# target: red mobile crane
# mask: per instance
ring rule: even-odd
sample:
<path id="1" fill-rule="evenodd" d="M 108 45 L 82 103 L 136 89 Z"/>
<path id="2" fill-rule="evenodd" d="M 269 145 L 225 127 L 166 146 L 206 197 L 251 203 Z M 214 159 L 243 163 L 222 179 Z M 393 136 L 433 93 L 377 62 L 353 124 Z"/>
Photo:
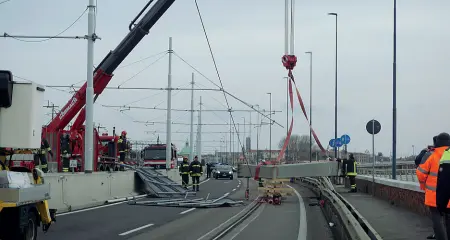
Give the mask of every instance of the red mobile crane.
<path id="1" fill-rule="evenodd" d="M 48 156 L 49 170 L 55 169 L 49 164 L 56 163 L 58 172 L 61 172 L 63 168 L 63 150 L 61 152 L 63 139 L 70 140 L 68 145 L 72 148 L 64 155 L 72 160 L 77 160 L 77 165 L 76 169 L 79 171 L 84 171 L 84 140 L 85 128 L 83 124 L 85 120 L 85 114 L 86 92 L 87 83 L 85 83 L 74 95 L 49 124 L 43 128 L 44 137 L 50 144 L 54 153 L 53 157 Z M 132 21 L 129 26 L 130 31 L 114 50 L 109 52 L 94 71 L 94 101 L 98 98 L 113 77 L 113 73 L 126 57 L 149 32 L 149 31 L 160 18 L 176 0 L 150 0 Z M 93 169 L 98 171 L 99 151 L 99 139 L 104 138 L 99 136 L 97 130 L 94 130 L 94 164 Z M 64 130 L 71 120 L 79 113 L 70 130 Z M 110 140 L 116 143 L 115 136 L 112 136 Z M 143 15 L 137 24 L 134 23 L 142 16 Z M 144 16 L 143 14 L 148 9 Z M 155 3 L 150 7 L 153 2 Z"/>

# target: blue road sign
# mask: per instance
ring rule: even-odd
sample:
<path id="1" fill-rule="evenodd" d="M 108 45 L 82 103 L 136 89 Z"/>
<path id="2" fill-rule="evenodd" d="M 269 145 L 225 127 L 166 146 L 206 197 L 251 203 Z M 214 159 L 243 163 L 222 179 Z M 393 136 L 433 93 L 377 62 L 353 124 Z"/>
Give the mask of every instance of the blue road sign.
<path id="1" fill-rule="evenodd" d="M 345 145 L 349 144 L 351 139 L 350 136 L 345 134 L 346 135 L 342 135 L 340 139 L 343 144 Z"/>
<path id="2" fill-rule="evenodd" d="M 342 147 L 343 143 L 339 137 L 337 140 L 336 138 L 335 145 L 337 146 L 334 146 L 338 148 Z"/>
<path id="3" fill-rule="evenodd" d="M 330 147 L 334 148 L 335 146 L 335 139 L 331 139 L 329 142 Z"/>

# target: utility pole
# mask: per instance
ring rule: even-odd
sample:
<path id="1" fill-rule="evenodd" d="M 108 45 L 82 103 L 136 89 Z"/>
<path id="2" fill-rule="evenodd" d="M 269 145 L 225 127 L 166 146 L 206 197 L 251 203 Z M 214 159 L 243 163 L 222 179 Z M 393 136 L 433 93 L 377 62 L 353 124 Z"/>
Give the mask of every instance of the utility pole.
<path id="1" fill-rule="evenodd" d="M 189 161 L 191 162 L 193 161 L 194 147 L 194 125 L 194 83 L 195 85 L 194 73 L 192 73 L 192 80 L 191 85 L 192 83 L 191 99 L 191 103 L 190 126 L 190 148 Z"/>
<path id="2" fill-rule="evenodd" d="M 166 141 L 166 170 L 170 170 L 170 164 L 172 159 L 172 155 L 171 134 L 171 109 L 172 81 L 172 57 L 173 53 L 172 46 L 172 37 L 170 37 L 169 40 L 169 48 L 168 52 L 169 56 L 168 77 L 167 101 L 167 131 L 166 136 L 167 134 Z"/>
<path id="3" fill-rule="evenodd" d="M 201 125 L 201 121 L 202 103 L 202 99 L 200 95 L 200 103 L 198 117 L 198 121 L 199 125 L 198 126 L 198 140 L 197 153 L 198 161 L 201 161 L 202 157 L 201 158 L 202 150 L 201 138 L 202 132 Z"/>
<path id="4" fill-rule="evenodd" d="M 94 133 L 93 129 L 94 99 L 93 76 L 94 56 L 94 43 L 96 38 L 94 30 L 95 28 L 95 4 L 96 0 L 89 0 L 88 11 L 88 27 L 87 42 L 88 40 L 87 49 L 87 77 L 86 100 L 86 106 L 85 125 L 86 129 L 85 140 L 85 152 L 84 156 L 85 164 L 85 173 L 92 173 L 93 169 L 93 137 Z"/>
<path id="5" fill-rule="evenodd" d="M 257 127 L 256 146 L 256 164 L 259 164 L 259 134 L 261 125 L 259 125 L 255 126 Z M 257 123 L 259 124 L 259 113 L 257 116 Z M 259 105 L 256 105 L 258 109 L 259 111 Z"/>
<path id="6" fill-rule="evenodd" d="M 42 106 L 46 108 L 51 108 L 52 113 L 51 111 L 52 121 L 54 118 L 55 112 L 55 108 L 59 107 L 60 106 L 55 106 L 54 103 L 51 103 L 51 105 L 49 100 L 46 106 Z"/>
<path id="7" fill-rule="evenodd" d="M 272 141 L 272 123 L 272 93 L 271 94 L 270 92 L 266 94 L 269 94 L 270 103 L 269 106 L 269 117 L 270 121 L 269 130 L 269 161 L 271 161 L 272 155 L 271 147 Z"/>
<path id="8" fill-rule="evenodd" d="M 230 145 L 229 143 L 230 149 L 229 160 L 227 160 L 227 163 L 231 163 L 232 155 L 232 124 L 231 109 L 229 109 L 230 113 L 230 118 L 229 122 L 230 126 L 229 133 L 229 137 Z"/>
<path id="9" fill-rule="evenodd" d="M 289 131 L 289 97 L 290 96 L 289 91 L 289 77 L 283 77 L 286 79 L 287 87 L 287 92 L 286 94 L 287 98 L 286 113 L 286 138 L 287 138 Z M 288 161 L 289 143 L 289 141 L 286 147 L 286 158 L 285 156 L 286 162 Z M 286 26 L 286 30 L 287 32 L 287 28 Z"/>
<path id="10" fill-rule="evenodd" d="M 309 140 L 310 142 L 310 157 L 309 159 L 311 163 L 312 159 L 312 56 L 313 54 L 310 50 L 309 52 L 305 52 L 305 53 L 310 55 L 310 112 L 309 116 L 310 132 Z"/>

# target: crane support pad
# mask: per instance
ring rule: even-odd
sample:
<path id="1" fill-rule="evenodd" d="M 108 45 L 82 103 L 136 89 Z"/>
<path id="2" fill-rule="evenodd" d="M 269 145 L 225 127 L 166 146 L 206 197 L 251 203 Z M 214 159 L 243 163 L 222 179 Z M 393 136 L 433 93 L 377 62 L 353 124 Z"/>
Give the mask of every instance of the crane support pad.
<path id="1" fill-rule="evenodd" d="M 317 177 L 338 176 L 339 172 L 339 166 L 338 162 L 334 161 L 329 161 L 327 162 L 320 162 L 304 163 L 292 164 L 270 165 L 266 165 L 260 166 L 259 177 L 266 179 L 285 179 L 301 177 Z M 251 178 L 255 176 L 257 165 L 240 164 L 238 167 L 238 178 Z"/>

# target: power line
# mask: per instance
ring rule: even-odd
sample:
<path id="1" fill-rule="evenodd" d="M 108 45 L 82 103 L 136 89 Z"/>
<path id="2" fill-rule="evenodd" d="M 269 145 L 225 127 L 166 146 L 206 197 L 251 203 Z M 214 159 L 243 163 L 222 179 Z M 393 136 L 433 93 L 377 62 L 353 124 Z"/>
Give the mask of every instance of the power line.
<path id="1" fill-rule="evenodd" d="M 87 12 L 88 8 L 85 8 L 81 15 L 73 22 L 66 28 L 62 31 L 55 35 L 51 37 L 39 40 L 24 40 L 19 38 L 15 36 L 10 35 L 5 32 L 3 36 L 4 37 L 9 37 L 19 41 L 26 42 L 31 42 L 35 43 L 44 42 L 52 39 L 57 38 L 68 30 L 79 21 L 86 12 Z M 0 2 L 0 4 L 3 3 L 4 3 L 8 0 L 4 0 L 6 1 Z M 20 36 L 23 37 L 25 36 Z"/>
<path id="2" fill-rule="evenodd" d="M 118 87 L 122 86 L 122 85 L 131 80 L 141 73 L 146 70 L 150 67 L 155 64 L 167 55 L 165 54 L 163 55 L 148 65 L 143 69 L 137 73 L 133 75 L 133 76 L 119 84 Z"/>
<path id="3" fill-rule="evenodd" d="M 166 51 L 163 51 L 141 59 L 130 63 L 123 66 L 118 67 L 116 70 L 116 71 L 120 69 L 125 68 L 130 66 L 141 62 L 146 60 L 160 55 L 164 53 L 168 53 L 168 50 L 164 50 Z"/>
<path id="4" fill-rule="evenodd" d="M 167 108 L 150 107 L 130 106 L 110 105 L 102 105 L 103 107 L 112 108 L 121 108 L 122 111 L 134 109 L 151 110 L 167 110 Z M 236 109 L 202 109 L 201 111 L 203 112 L 251 112 L 254 110 Z M 201 110 L 180 109 L 172 109 L 170 110 L 177 111 L 184 111 L 188 112 L 193 111 L 199 111 Z M 281 112 L 283 111 L 276 110 L 272 110 L 273 114 L 277 112 Z M 261 112 L 270 112 L 266 110 L 265 110 L 261 110 Z"/>
<path id="5" fill-rule="evenodd" d="M 5 1 L 1 1 L 0 4 L 3 4 L 8 2 L 12 0 L 3 0 Z"/>

